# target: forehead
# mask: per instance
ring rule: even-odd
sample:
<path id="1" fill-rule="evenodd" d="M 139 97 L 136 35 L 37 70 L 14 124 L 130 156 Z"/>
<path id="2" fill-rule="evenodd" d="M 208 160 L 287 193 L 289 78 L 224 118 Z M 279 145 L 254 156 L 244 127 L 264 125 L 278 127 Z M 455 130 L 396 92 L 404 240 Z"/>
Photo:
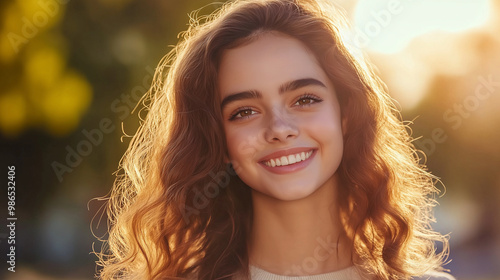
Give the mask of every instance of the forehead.
<path id="1" fill-rule="evenodd" d="M 232 93 L 247 90 L 276 90 L 282 84 L 294 80 L 306 78 L 315 78 L 326 84 L 328 79 L 314 55 L 303 43 L 296 39 L 280 33 L 272 32 L 266 32 L 259 35 L 249 43 L 225 51 L 220 62 L 218 80 L 221 98 Z"/>

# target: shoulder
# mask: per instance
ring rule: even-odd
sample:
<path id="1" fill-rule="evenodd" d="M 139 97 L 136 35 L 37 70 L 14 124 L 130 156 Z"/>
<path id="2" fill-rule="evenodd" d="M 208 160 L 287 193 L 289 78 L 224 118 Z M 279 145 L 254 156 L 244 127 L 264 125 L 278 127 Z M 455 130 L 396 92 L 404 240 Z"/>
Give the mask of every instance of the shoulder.
<path id="1" fill-rule="evenodd" d="M 421 276 L 417 277 L 413 277 L 410 279 L 415 280 L 457 280 L 450 274 L 445 272 L 431 271 Z"/>

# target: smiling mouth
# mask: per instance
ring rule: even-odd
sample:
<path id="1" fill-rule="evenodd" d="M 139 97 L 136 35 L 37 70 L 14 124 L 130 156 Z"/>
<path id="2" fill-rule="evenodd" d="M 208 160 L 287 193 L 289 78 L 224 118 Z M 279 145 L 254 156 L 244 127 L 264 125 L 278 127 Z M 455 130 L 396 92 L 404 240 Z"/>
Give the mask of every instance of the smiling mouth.
<path id="1" fill-rule="evenodd" d="M 263 162 L 266 166 L 270 167 L 274 167 L 285 166 L 297 163 L 303 161 L 307 159 L 312 155 L 313 151 L 312 150 L 308 152 L 303 152 L 286 156 L 283 156 L 279 158 L 273 159 Z"/>

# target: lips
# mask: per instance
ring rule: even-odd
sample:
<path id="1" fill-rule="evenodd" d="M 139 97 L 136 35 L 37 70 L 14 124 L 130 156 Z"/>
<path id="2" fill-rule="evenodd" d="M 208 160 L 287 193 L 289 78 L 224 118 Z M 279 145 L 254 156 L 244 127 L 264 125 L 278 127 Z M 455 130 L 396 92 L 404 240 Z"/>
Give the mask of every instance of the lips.
<path id="1" fill-rule="evenodd" d="M 286 166 L 301 162 L 307 160 L 313 153 L 314 149 L 310 148 L 292 148 L 294 149 L 289 149 L 276 152 L 271 154 L 260 160 L 260 162 L 268 167 L 277 167 Z"/>

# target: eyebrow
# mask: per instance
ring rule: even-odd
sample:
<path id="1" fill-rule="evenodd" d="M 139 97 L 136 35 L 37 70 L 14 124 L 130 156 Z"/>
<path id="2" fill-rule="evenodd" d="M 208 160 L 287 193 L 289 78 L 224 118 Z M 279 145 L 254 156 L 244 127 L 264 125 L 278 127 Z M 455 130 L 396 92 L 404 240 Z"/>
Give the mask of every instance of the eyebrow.
<path id="1" fill-rule="evenodd" d="M 325 84 L 318 80 L 313 78 L 303 78 L 305 79 L 300 79 L 287 82 L 283 84 L 279 87 L 279 93 L 280 95 L 286 92 L 292 91 L 304 87 L 313 85 L 322 87 L 326 88 Z M 222 100 L 221 105 L 222 109 L 230 103 L 235 101 L 247 99 L 261 99 L 262 95 L 259 91 L 255 90 L 248 90 L 250 91 L 245 91 L 228 95 Z"/>

